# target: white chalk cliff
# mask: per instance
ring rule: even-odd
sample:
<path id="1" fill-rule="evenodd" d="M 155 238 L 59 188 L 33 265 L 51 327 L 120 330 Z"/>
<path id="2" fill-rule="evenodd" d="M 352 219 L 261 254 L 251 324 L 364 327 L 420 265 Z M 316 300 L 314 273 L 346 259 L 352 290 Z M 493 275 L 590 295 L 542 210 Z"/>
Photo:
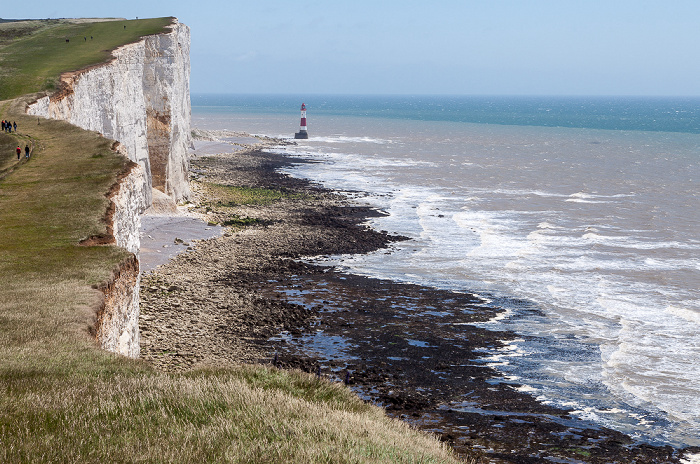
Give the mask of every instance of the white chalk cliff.
<path id="1" fill-rule="evenodd" d="M 133 161 L 141 165 L 146 175 L 145 204 L 151 205 L 151 186 L 168 195 L 176 202 L 188 198 L 190 194 L 187 180 L 188 164 L 187 154 L 191 141 L 190 121 L 191 113 L 189 85 L 190 67 L 189 57 L 190 33 L 187 26 L 174 20 L 170 32 L 145 37 L 138 42 L 120 47 L 112 53 L 114 57 L 110 62 L 84 70 L 61 75 L 61 91 L 41 98 L 29 106 L 28 114 L 67 121 L 81 128 L 98 132 L 120 142 L 122 151 Z"/>
<path id="2" fill-rule="evenodd" d="M 111 206 L 107 215 L 113 243 L 133 253 L 133 257 L 122 264 L 102 289 L 103 302 L 91 331 L 103 348 L 131 357 L 139 357 L 139 288 L 140 280 L 138 256 L 140 245 L 140 215 L 152 202 L 152 189 L 158 189 L 177 202 L 189 198 L 188 171 L 188 150 L 191 143 L 190 119 L 191 115 L 189 82 L 190 72 L 190 32 L 187 26 L 174 20 L 169 32 L 145 37 L 138 42 L 122 46 L 113 52 L 113 59 L 106 63 L 61 76 L 61 87 L 58 92 L 40 98 L 28 107 L 28 114 L 67 121 L 86 130 L 96 131 L 118 142 L 117 149 L 135 163 L 119 180 L 110 198 Z"/>

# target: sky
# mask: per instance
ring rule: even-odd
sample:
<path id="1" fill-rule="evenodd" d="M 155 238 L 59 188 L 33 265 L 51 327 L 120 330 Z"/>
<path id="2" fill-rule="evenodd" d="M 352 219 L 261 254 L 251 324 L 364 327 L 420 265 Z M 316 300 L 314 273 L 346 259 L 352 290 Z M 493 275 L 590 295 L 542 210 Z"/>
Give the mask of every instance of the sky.
<path id="1" fill-rule="evenodd" d="M 700 0 L 424 0 L 283 1 L 279 0 L 124 0 L 105 2 L 98 0 L 28 0 L 0 10 L 1 18 L 115 17 L 134 18 L 174 16 L 191 28 L 191 92 L 196 93 L 284 94 L 539 95 L 700 96 Z"/>

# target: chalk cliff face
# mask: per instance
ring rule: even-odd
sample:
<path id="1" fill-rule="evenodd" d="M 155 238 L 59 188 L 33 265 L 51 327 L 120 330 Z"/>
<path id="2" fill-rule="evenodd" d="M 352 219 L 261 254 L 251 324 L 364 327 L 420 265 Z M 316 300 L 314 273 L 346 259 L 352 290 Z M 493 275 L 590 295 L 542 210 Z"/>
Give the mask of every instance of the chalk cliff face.
<path id="1" fill-rule="evenodd" d="M 104 298 L 96 316 L 96 322 L 92 331 L 97 341 L 103 349 L 136 358 L 140 353 L 139 317 L 140 285 L 140 268 L 139 261 L 141 214 L 145 210 L 144 197 L 145 175 L 142 166 L 133 162 L 118 180 L 108 197 L 111 204 L 107 212 L 107 218 L 111 223 L 111 231 L 114 244 L 133 253 L 131 257 L 122 263 L 107 283 L 100 288 Z"/>
<path id="2" fill-rule="evenodd" d="M 146 207 L 144 200 L 145 174 L 142 166 L 134 163 L 127 173 L 119 179 L 114 193 L 109 197 L 113 206 L 112 219 L 112 232 L 116 245 L 138 256 L 140 248 L 140 241 L 141 215 Z"/>
<path id="3" fill-rule="evenodd" d="M 96 316 L 94 335 L 101 348 L 129 357 L 136 358 L 140 356 L 140 338 L 138 321 L 139 317 L 140 281 L 139 262 L 135 255 L 120 265 L 113 275 L 112 279 L 101 288 L 103 295 L 103 304 Z"/>
<path id="4" fill-rule="evenodd" d="M 146 37 L 137 43 L 126 45 L 113 52 L 114 59 L 108 63 L 77 72 L 64 74 L 61 78 L 62 84 L 61 91 L 41 99 L 29 106 L 28 113 L 54 119 L 62 119 L 82 128 L 99 132 L 106 137 L 119 141 L 123 151 L 130 159 L 143 167 L 145 174 L 144 200 L 147 206 L 151 204 L 151 187 L 155 188 L 172 197 L 175 202 L 188 198 L 190 194 L 187 179 L 188 164 L 187 153 L 190 142 L 190 120 L 191 112 L 189 88 L 190 63 L 189 59 L 190 37 L 189 28 L 175 20 L 170 32 Z"/>
<path id="5" fill-rule="evenodd" d="M 132 257 L 123 262 L 101 289 L 103 301 L 91 331 L 102 348 L 131 357 L 139 357 L 139 294 L 140 276 L 138 255 L 140 247 L 140 215 L 152 202 L 152 188 L 169 195 L 175 202 L 189 198 L 187 151 L 191 143 L 190 121 L 189 62 L 190 36 L 188 27 L 174 20 L 170 32 L 146 37 L 136 43 L 126 45 L 114 51 L 111 62 L 61 76 L 61 90 L 52 95 L 43 97 L 29 106 L 27 113 L 48 118 L 65 120 L 81 128 L 98 132 L 115 141 L 114 148 L 134 162 L 118 180 L 109 195 L 110 205 L 106 214 L 108 233 L 100 243 L 112 243 L 133 253 Z"/>
<path id="6" fill-rule="evenodd" d="M 191 143 L 191 131 L 190 126 L 191 114 L 189 80 L 190 66 L 189 59 L 190 43 L 189 28 L 180 25 L 170 34 L 164 34 L 148 37 L 145 41 L 145 54 L 146 64 L 144 68 L 143 83 L 146 111 L 146 132 L 149 154 L 153 187 L 170 196 L 176 201 L 189 197 L 189 188 L 187 178 L 188 166 L 187 151 Z"/>

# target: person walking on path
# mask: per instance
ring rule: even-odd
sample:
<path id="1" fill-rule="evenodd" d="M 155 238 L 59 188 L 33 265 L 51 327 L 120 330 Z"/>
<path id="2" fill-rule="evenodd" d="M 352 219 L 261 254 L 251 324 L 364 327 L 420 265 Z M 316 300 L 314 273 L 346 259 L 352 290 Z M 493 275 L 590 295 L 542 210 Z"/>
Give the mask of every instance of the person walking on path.
<path id="1" fill-rule="evenodd" d="M 17 121 L 13 122 L 13 127 L 16 134 L 17 131 L 17 126 L 16 122 Z"/>
<path id="2" fill-rule="evenodd" d="M 17 159 L 19 160 L 21 156 L 21 151 L 22 151 L 19 145 L 18 145 L 16 149 L 17 155 Z"/>
<path id="3" fill-rule="evenodd" d="M 25 146 L 25 156 L 28 160 L 29 157 L 30 149 L 28 144 L 26 145 Z"/>

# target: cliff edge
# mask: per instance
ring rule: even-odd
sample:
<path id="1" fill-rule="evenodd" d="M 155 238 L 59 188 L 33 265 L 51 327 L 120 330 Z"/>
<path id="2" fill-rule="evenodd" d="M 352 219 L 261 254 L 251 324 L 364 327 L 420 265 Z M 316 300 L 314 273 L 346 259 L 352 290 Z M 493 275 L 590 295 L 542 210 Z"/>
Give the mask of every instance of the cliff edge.
<path id="1" fill-rule="evenodd" d="M 190 31 L 187 26 L 174 19 L 169 32 L 144 37 L 138 42 L 122 46 L 113 52 L 112 61 L 82 70 L 63 74 L 59 91 L 43 96 L 29 106 L 26 113 L 47 118 L 64 120 L 84 129 L 98 132 L 121 143 L 121 152 L 142 167 L 144 171 L 143 206 L 148 207 L 152 200 L 152 188 L 159 190 L 177 202 L 189 198 L 187 152 L 191 143 L 190 124 L 191 111 L 189 87 L 190 71 Z"/>
<path id="2" fill-rule="evenodd" d="M 122 46 L 115 50 L 110 61 L 81 70 L 62 74 L 58 91 L 42 95 L 27 107 L 27 114 L 65 121 L 83 129 L 95 131 L 116 142 L 113 148 L 135 163 L 118 181 L 109 195 L 110 205 L 105 218 L 113 243 L 133 253 L 134 257 L 121 265 L 111 280 L 101 287 L 104 297 L 92 332 L 102 348 L 131 357 L 139 357 L 139 285 L 140 216 L 152 203 L 154 189 L 166 194 L 176 203 L 190 196 L 188 180 L 188 149 L 191 144 L 190 118 L 191 114 L 189 86 L 190 70 L 190 32 L 187 26 L 174 19 L 169 32 L 146 36 L 136 42 Z"/>

